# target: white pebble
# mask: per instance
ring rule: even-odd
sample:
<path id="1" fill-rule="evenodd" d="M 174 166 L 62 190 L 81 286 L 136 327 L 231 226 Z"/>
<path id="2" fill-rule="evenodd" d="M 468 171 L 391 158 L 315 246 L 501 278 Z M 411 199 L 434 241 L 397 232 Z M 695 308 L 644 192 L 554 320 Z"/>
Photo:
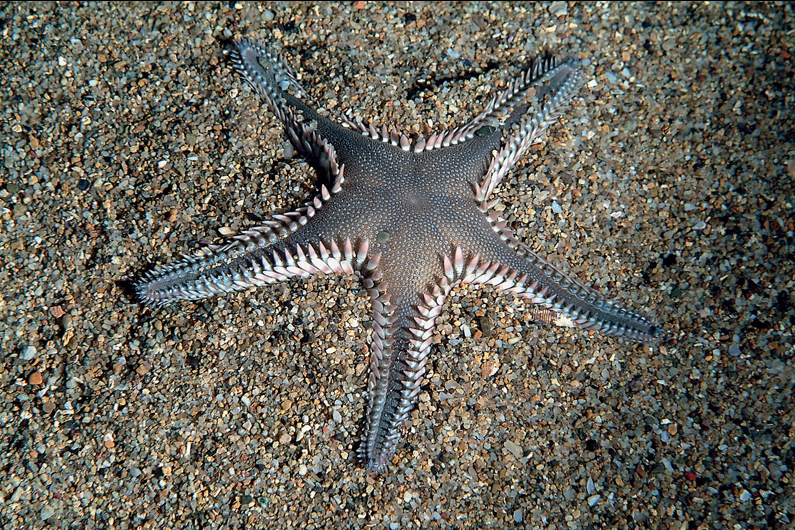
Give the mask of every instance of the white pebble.
<path id="1" fill-rule="evenodd" d="M 37 350 L 34 346 L 28 344 L 23 350 L 21 356 L 21 360 L 29 361 L 35 358 Z"/>
<path id="2" fill-rule="evenodd" d="M 521 459 L 523 455 L 523 451 L 522 447 L 515 443 L 509 440 L 504 443 L 504 447 L 518 459 Z"/>
<path id="3" fill-rule="evenodd" d="M 563 1 L 555 1 L 550 4 L 548 9 L 551 14 L 558 17 L 565 16 L 568 12 L 568 6 L 567 2 Z"/>
<path id="4" fill-rule="evenodd" d="M 48 505 L 43 505 L 45 506 L 41 509 L 40 516 L 42 521 L 45 521 L 51 518 L 55 513 L 54 509 Z"/>

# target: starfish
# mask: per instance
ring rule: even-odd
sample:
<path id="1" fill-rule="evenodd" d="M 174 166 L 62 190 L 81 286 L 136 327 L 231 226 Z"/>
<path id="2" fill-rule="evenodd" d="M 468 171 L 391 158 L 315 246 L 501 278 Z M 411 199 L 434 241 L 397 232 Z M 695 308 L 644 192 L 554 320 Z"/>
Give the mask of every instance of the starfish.
<path id="1" fill-rule="evenodd" d="M 576 62 L 565 62 L 548 55 L 541 56 L 497 94 L 479 115 L 461 127 L 412 140 L 392 129 L 324 117 L 304 102 L 309 97 L 286 62 L 257 42 L 238 37 L 230 53 L 235 68 L 283 124 L 291 143 L 314 166 L 321 184 L 319 193 L 298 210 L 281 214 L 218 245 L 210 245 L 172 265 L 154 267 L 135 282 L 137 295 L 144 304 L 159 305 L 182 300 L 193 300 L 312 275 L 340 274 L 357 276 L 368 291 L 372 312 L 372 341 L 369 363 L 369 401 L 359 454 L 367 470 L 384 471 L 397 449 L 403 424 L 417 401 L 426 372 L 436 324 L 451 289 L 460 284 L 488 284 L 551 310 L 568 325 L 649 343 L 659 338 L 662 330 L 642 315 L 624 309 L 533 253 L 525 243 L 519 241 L 494 209 L 493 192 L 505 175 L 571 102 L 583 82 Z M 525 103 L 534 89 L 538 104 Z"/>

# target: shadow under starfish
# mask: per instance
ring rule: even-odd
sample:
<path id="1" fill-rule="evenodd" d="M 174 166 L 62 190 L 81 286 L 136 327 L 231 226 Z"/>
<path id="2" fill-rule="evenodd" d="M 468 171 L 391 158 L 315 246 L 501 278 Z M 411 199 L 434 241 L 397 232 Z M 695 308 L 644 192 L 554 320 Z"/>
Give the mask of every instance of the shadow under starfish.
<path id="1" fill-rule="evenodd" d="M 438 316 L 451 289 L 458 284 L 489 284 L 554 311 L 570 325 L 647 343 L 658 339 L 662 331 L 646 318 L 615 305 L 604 296 L 558 270 L 519 241 L 493 208 L 492 194 L 505 175 L 570 103 L 583 83 L 577 64 L 545 56 L 535 61 L 492 100 L 482 113 L 463 126 L 411 141 L 393 128 L 334 121 L 318 114 L 302 100 L 308 97 L 287 65 L 256 42 L 240 38 L 233 44 L 232 59 L 237 70 L 282 122 L 292 144 L 311 162 L 323 184 L 318 195 L 295 211 L 279 215 L 236 236 L 223 245 L 210 246 L 174 264 L 156 267 L 136 281 L 136 293 L 145 304 L 160 305 L 181 300 L 194 300 L 298 277 L 336 273 L 359 276 L 370 297 L 373 323 L 368 406 L 360 455 L 369 470 L 382 471 L 395 453 L 404 422 L 415 405 L 423 381 Z M 523 100 L 535 86 L 540 108 L 532 115 Z"/>

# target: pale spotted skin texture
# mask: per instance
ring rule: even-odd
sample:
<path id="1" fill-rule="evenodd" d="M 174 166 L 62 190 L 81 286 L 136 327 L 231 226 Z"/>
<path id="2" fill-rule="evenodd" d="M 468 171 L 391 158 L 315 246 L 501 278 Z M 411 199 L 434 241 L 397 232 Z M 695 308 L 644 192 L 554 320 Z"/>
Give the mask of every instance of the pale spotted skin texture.
<path id="1" fill-rule="evenodd" d="M 320 116 L 297 96 L 306 97 L 289 68 L 258 43 L 238 38 L 231 53 L 237 69 L 284 124 L 293 145 L 317 168 L 319 181 L 327 186 L 305 207 L 239 235 L 225 245 L 209 247 L 173 265 L 156 267 L 136 283 L 138 295 L 145 303 L 158 305 L 180 300 L 192 300 L 312 274 L 354 274 L 361 278 L 371 298 L 373 321 L 369 386 L 370 400 L 359 454 L 368 470 L 383 471 L 397 450 L 402 425 L 415 404 L 426 370 L 435 324 L 449 290 L 458 283 L 489 283 L 556 312 L 562 323 L 651 343 L 661 335 L 660 329 L 641 315 L 624 310 L 551 266 L 521 243 L 490 208 L 489 196 L 502 177 L 568 104 L 579 88 L 582 79 L 575 65 L 546 58 L 537 62 L 533 72 L 520 75 L 509 89 L 496 96 L 497 106 L 515 110 L 501 122 L 495 109 L 489 108 L 465 127 L 412 142 L 397 133 L 357 124 L 342 124 Z M 545 75 L 549 80 L 537 92 L 547 96 L 546 105 L 531 115 L 523 98 L 528 88 Z"/>

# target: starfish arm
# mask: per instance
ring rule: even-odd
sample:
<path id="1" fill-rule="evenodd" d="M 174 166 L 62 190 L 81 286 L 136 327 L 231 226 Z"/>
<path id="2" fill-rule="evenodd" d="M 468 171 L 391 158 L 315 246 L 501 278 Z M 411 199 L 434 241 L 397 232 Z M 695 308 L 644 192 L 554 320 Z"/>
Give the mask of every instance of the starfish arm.
<path id="1" fill-rule="evenodd" d="M 558 313 L 554 322 L 560 325 L 596 330 L 609 335 L 621 336 L 644 343 L 655 343 L 662 334 L 662 330 L 642 315 L 625 309 L 607 299 L 604 295 L 572 278 L 538 256 L 522 243 L 516 243 L 514 252 L 506 245 L 504 255 L 485 260 L 478 252 L 466 258 L 460 246 L 455 248 L 451 256 L 445 258 L 445 275 L 449 281 L 459 281 L 465 284 L 490 284 L 501 290 L 512 292 L 534 304 L 539 304 Z M 538 313 L 540 320 L 552 320 L 543 311 Z"/>
<path id="2" fill-rule="evenodd" d="M 320 182 L 328 182 L 330 187 L 337 185 L 338 160 L 357 167 L 356 153 L 361 151 L 363 143 L 370 142 L 355 125 L 344 119 L 347 128 L 317 113 L 313 108 L 296 96 L 307 98 L 306 92 L 300 86 L 293 72 L 283 60 L 269 51 L 262 44 L 243 38 L 237 38 L 232 49 L 231 60 L 236 70 L 266 103 L 283 125 L 291 143 L 312 165 L 319 172 Z M 297 95 L 292 95 L 287 90 L 292 88 Z"/>
<path id="3" fill-rule="evenodd" d="M 555 59 L 547 57 L 537 62 L 509 84 L 509 88 L 494 98 L 483 113 L 466 125 L 449 132 L 434 133 L 426 142 L 422 137 L 415 142 L 415 151 L 434 151 L 423 155 L 422 159 L 427 175 L 448 174 L 451 167 L 457 168 L 457 178 L 448 177 L 446 193 L 451 194 L 461 191 L 468 198 L 474 197 L 481 212 L 487 213 L 497 202 L 489 200 L 499 183 L 527 150 L 564 111 L 576 94 L 582 82 L 582 75 L 572 62 L 562 63 Z M 531 116 L 525 116 L 529 107 L 526 103 L 518 105 L 518 100 L 535 86 L 539 101 L 549 96 L 538 112 Z M 513 107 L 513 111 L 502 124 L 497 122 L 499 109 Z M 516 130 L 503 142 L 502 134 L 516 124 Z M 538 86 L 535 82 L 544 77 L 548 83 Z M 460 190 L 453 191 L 459 180 L 462 186 Z M 410 149 L 407 142 L 404 149 Z"/>
<path id="4" fill-rule="evenodd" d="M 451 289 L 452 285 L 443 276 L 429 291 L 419 294 L 420 304 L 412 305 L 402 301 L 392 305 L 389 286 L 381 278 L 381 272 L 377 267 L 366 276 L 364 282 L 370 296 L 373 309 L 373 342 L 370 356 L 369 403 L 365 420 L 366 427 L 358 454 L 369 470 L 379 472 L 384 470 L 395 453 L 401 436 L 401 427 L 416 404 L 426 372 L 426 367 L 436 326 L 435 322 Z"/>
<path id="5" fill-rule="evenodd" d="M 187 255 L 180 261 L 170 265 L 157 265 L 134 283 L 139 300 L 149 304 L 161 305 L 181 300 L 196 300 L 219 294 L 286 280 L 295 276 L 307 277 L 314 274 L 351 273 L 363 264 L 368 253 L 369 243 L 366 238 L 346 238 L 324 237 L 317 233 L 307 237 L 305 228 L 317 219 L 319 213 L 340 190 L 338 186 L 329 192 L 323 185 L 320 194 L 297 210 L 274 216 L 263 225 L 251 228 L 235 236 L 224 244 L 205 247 L 193 255 Z M 340 167 L 338 183 L 344 182 L 344 167 Z"/>
<path id="6" fill-rule="evenodd" d="M 142 302 L 153 305 L 162 305 L 181 300 L 197 300 L 228 292 L 238 291 L 284 281 L 294 277 L 309 277 L 313 275 L 336 274 L 352 274 L 365 263 L 369 243 L 365 240 L 355 247 L 348 238 L 339 244 L 333 240 L 329 242 L 296 243 L 289 241 L 270 242 L 274 233 L 272 224 L 253 228 L 237 236 L 235 240 L 222 245 L 209 246 L 173 264 L 156 267 L 142 276 L 135 284 L 137 295 Z"/>
<path id="7" fill-rule="evenodd" d="M 308 97 L 306 90 L 302 87 L 291 67 L 283 59 L 280 55 L 273 53 L 259 42 L 241 37 L 237 37 L 234 41 L 231 51 L 231 60 L 233 65 L 238 72 L 252 87 L 259 94 L 264 97 L 275 113 L 279 114 L 285 110 L 283 96 L 290 87 L 301 97 Z M 269 65 L 269 69 L 264 68 L 260 60 Z"/>
<path id="8" fill-rule="evenodd" d="M 412 141 L 404 135 L 397 132 L 395 126 L 356 123 L 346 122 L 350 127 L 373 140 L 391 144 L 405 151 L 417 153 L 452 147 L 472 140 L 477 136 L 489 136 L 495 131 L 483 127 L 500 127 L 498 115 L 504 108 L 512 106 L 522 97 L 541 79 L 545 77 L 556 79 L 561 71 L 572 70 L 571 63 L 562 64 L 559 58 L 548 55 L 544 55 L 534 60 L 529 68 L 509 82 L 509 87 L 493 97 L 485 109 L 475 118 L 466 124 L 450 130 L 432 132 L 427 139 L 421 136 Z M 518 121 L 526 108 L 526 104 L 514 111 L 503 126 L 509 126 Z M 541 94 L 555 88 L 554 81 L 551 86 Z M 485 134 L 480 134 L 481 129 L 486 130 Z"/>
<path id="9" fill-rule="evenodd" d="M 476 198 L 485 206 L 489 198 L 500 182 L 508 172 L 524 154 L 529 147 L 541 137 L 549 125 L 553 123 L 566 109 L 581 86 L 583 79 L 580 71 L 570 64 L 566 63 L 559 66 L 554 70 L 548 91 L 555 93 L 532 118 L 522 120 L 518 130 L 510 136 L 498 153 L 494 155 L 488 171 L 482 180 L 473 186 Z"/>
<path id="10" fill-rule="evenodd" d="M 464 127 L 465 130 L 475 132 L 484 126 L 499 126 L 499 113 L 506 107 L 512 106 L 520 99 L 540 80 L 545 77 L 554 77 L 557 72 L 567 65 L 563 64 L 559 58 L 546 54 L 533 59 L 529 67 L 508 83 L 508 88 L 493 97 L 484 110 Z M 515 117 L 518 113 L 514 112 L 511 116 Z"/>

